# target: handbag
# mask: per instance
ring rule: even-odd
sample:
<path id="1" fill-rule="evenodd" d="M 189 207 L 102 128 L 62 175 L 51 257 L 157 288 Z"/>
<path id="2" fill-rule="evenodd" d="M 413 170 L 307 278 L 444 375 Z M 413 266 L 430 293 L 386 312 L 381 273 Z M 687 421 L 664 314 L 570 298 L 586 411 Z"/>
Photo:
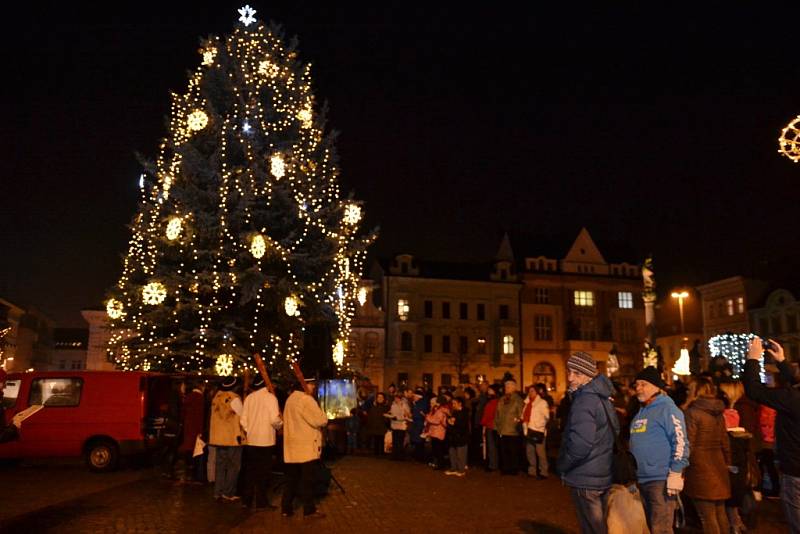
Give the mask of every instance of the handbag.
<path id="1" fill-rule="evenodd" d="M 532 444 L 539 444 L 544 442 L 545 435 L 544 432 L 534 430 L 528 429 L 525 437 L 528 442 Z"/>
<path id="2" fill-rule="evenodd" d="M 615 437 L 613 449 L 612 462 L 612 481 L 616 484 L 628 485 L 636 481 L 637 477 L 638 466 L 634 456 L 623 443 L 618 432 Z M 602 405 L 607 417 L 609 425 L 613 433 L 613 426 L 611 423 L 611 417 L 606 406 L 604 401 L 600 401 Z"/>

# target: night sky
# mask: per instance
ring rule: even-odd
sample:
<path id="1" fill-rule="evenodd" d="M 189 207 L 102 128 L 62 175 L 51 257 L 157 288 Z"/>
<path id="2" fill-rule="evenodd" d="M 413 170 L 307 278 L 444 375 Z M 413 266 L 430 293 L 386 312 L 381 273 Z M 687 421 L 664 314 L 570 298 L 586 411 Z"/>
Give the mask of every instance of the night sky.
<path id="1" fill-rule="evenodd" d="M 368 226 L 380 226 L 382 235 L 372 251 L 379 255 L 409 252 L 432 259 L 481 260 L 492 256 L 505 229 L 563 242 L 563 256 L 582 225 L 600 242 L 618 243 L 634 256 L 607 260 L 639 262 L 652 251 L 661 291 L 673 284 L 696 284 L 735 274 L 780 278 L 790 274 L 800 257 L 796 204 L 800 167 L 777 153 L 778 132 L 800 111 L 800 67 L 796 37 L 797 12 L 731 8 L 702 12 L 694 8 L 596 10 L 571 3 L 566 11 L 546 11 L 530 1 L 527 7 L 447 6 L 429 2 L 357 9 L 346 2 L 254 2 L 258 19 L 280 21 L 288 36 L 298 35 L 301 60 L 312 62 L 316 99 L 330 103 L 330 126 L 337 131 L 343 189 L 364 200 Z M 241 3 L 219 2 L 197 11 L 197 2 L 139 2 L 93 10 L 65 3 L 40 2 L 23 12 L 6 14 L 2 86 L 4 127 L 1 158 L 0 295 L 25 306 L 34 305 L 65 326 L 83 326 L 78 309 L 100 306 L 105 290 L 116 282 L 129 235 L 126 225 L 135 214 L 140 169 L 135 152 L 154 157 L 165 128 L 170 90 L 184 92 L 188 73 L 199 63 L 198 38 L 231 32 Z"/>

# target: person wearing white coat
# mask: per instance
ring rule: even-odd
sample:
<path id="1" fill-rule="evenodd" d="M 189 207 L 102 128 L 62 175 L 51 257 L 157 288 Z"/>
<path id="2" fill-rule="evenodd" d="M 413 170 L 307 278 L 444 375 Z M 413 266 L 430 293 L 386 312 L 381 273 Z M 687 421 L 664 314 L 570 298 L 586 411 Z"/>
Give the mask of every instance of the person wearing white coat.
<path id="1" fill-rule="evenodd" d="M 538 479 L 548 478 L 548 464 L 546 450 L 546 428 L 550 415 L 549 404 L 538 395 L 535 386 L 529 386 L 528 394 L 524 404 L 522 417 L 523 433 L 526 443 L 526 453 L 529 466 L 528 471 L 529 476 L 534 476 Z"/>
<path id="2" fill-rule="evenodd" d="M 299 496 L 303 505 L 304 517 L 324 517 L 323 513 L 317 512 L 312 493 L 315 467 L 321 455 L 323 438 L 321 429 L 327 426 L 328 419 L 312 395 L 304 391 L 296 390 L 288 397 L 284 409 L 283 419 L 284 439 L 283 444 L 285 468 L 287 481 L 282 498 L 282 515 L 287 516 L 293 515 L 293 503 L 295 495 Z M 313 384 L 307 383 L 310 389 Z"/>

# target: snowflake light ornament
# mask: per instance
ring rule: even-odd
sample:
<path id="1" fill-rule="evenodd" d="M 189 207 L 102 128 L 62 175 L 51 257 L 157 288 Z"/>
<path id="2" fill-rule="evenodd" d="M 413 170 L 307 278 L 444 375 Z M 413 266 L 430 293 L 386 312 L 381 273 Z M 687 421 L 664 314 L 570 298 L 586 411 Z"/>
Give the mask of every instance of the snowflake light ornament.
<path id="1" fill-rule="evenodd" d="M 206 113 L 201 110 L 194 110 L 187 118 L 187 126 L 190 131 L 198 131 L 203 129 L 207 126 L 208 122 L 208 117 Z"/>
<path id="2" fill-rule="evenodd" d="M 779 140 L 779 153 L 780 153 L 795 162 L 800 161 L 800 116 L 798 116 L 787 125 L 782 131 Z"/>
<path id="3" fill-rule="evenodd" d="M 112 298 L 107 301 L 106 308 L 107 313 L 110 319 L 119 319 L 125 314 L 122 302 Z"/>
<path id="4" fill-rule="evenodd" d="M 247 5 L 246 5 L 238 10 L 238 12 L 241 16 L 238 20 L 245 26 L 248 26 L 257 21 L 254 17 L 256 10 Z"/>
<path id="5" fill-rule="evenodd" d="M 217 375 L 222 376 L 231 376 L 233 372 L 233 356 L 229 354 L 223 354 L 219 355 L 216 361 L 215 368 Z"/>
<path id="6" fill-rule="evenodd" d="M 271 156 L 270 161 L 271 168 L 270 171 L 273 176 L 277 179 L 282 178 L 285 174 L 285 163 L 281 154 L 275 154 Z"/>
<path id="7" fill-rule="evenodd" d="M 350 225 L 355 225 L 360 221 L 361 217 L 361 209 L 359 205 L 353 204 L 349 204 L 345 209 L 344 222 Z"/>
<path id="8" fill-rule="evenodd" d="M 182 219 L 176 216 L 170 219 L 167 226 L 166 231 L 166 238 L 172 241 L 179 237 L 182 229 Z"/>
<path id="9" fill-rule="evenodd" d="M 166 297 L 166 288 L 161 282 L 151 282 L 144 286 L 142 293 L 142 297 L 145 304 L 152 305 L 157 305 L 162 303 Z"/>

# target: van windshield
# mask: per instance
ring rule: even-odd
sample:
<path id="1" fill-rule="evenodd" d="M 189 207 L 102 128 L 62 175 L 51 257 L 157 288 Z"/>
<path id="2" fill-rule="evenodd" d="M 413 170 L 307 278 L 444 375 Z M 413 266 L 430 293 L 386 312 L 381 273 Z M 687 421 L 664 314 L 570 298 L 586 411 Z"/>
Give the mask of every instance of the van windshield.
<path id="1" fill-rule="evenodd" d="M 7 380 L 3 392 L 3 397 L 2 404 L 3 408 L 9 408 L 13 407 L 16 403 L 21 382 L 20 380 Z"/>

